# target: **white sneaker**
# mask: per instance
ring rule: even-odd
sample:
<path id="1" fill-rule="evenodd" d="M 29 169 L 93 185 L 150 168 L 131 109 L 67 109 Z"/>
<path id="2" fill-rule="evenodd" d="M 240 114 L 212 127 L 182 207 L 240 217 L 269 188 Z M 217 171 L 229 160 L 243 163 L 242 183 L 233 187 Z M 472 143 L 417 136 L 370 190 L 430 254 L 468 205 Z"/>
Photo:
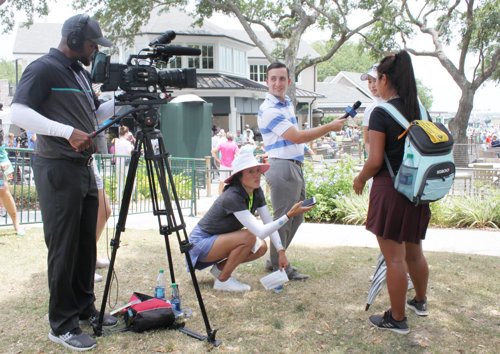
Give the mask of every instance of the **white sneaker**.
<path id="1" fill-rule="evenodd" d="M 220 277 L 221 271 L 217 266 L 217 264 L 214 264 L 211 269 L 210 272 L 215 279 L 218 279 L 219 275 Z"/>
<path id="2" fill-rule="evenodd" d="M 95 273 L 94 277 L 94 281 L 95 283 L 100 282 L 102 282 L 103 278 L 102 276 L 96 273 Z"/>
<path id="3" fill-rule="evenodd" d="M 109 266 L 110 262 L 107 258 L 103 258 L 101 259 L 97 259 L 96 262 L 96 268 L 107 268 Z"/>
<path id="4" fill-rule="evenodd" d="M 231 276 L 229 279 L 223 282 L 217 279 L 215 280 L 214 284 L 214 288 L 215 290 L 228 291 L 241 292 L 248 291 L 252 288 L 248 285 L 240 282 Z"/>

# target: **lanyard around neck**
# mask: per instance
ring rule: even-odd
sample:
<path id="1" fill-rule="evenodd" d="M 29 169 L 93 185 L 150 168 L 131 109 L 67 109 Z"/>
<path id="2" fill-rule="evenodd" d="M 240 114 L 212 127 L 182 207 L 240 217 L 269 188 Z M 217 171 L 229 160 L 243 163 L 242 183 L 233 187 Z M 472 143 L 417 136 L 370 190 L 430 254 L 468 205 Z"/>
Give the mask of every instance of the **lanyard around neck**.
<path id="1" fill-rule="evenodd" d="M 72 67 L 71 69 L 77 82 L 87 98 L 91 107 L 92 111 L 95 112 L 96 110 L 95 103 L 92 96 L 91 92 L 92 92 L 90 85 L 84 75 L 80 76 Z"/>

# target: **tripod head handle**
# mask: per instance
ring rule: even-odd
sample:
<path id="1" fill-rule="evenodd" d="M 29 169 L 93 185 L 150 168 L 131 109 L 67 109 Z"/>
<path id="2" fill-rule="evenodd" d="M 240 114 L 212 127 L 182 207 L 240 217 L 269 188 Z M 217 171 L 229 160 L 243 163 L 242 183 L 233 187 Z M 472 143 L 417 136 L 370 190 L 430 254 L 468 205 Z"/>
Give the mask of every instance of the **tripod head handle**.
<path id="1" fill-rule="evenodd" d="M 113 125 L 120 122 L 123 118 L 139 110 L 141 108 L 132 108 L 124 113 L 117 116 L 112 116 L 116 118 L 114 118 L 109 122 L 97 130 L 93 132 L 89 133 L 89 137 L 93 139 L 99 134 Z"/>

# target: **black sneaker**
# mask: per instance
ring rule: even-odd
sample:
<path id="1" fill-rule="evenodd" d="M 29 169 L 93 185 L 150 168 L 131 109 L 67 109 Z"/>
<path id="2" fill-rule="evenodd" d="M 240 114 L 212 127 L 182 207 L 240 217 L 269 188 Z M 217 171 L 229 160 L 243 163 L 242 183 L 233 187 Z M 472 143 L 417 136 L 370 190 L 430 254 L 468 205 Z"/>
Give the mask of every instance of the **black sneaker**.
<path id="1" fill-rule="evenodd" d="M 397 321 L 392 318 L 391 310 L 387 310 L 389 311 L 384 312 L 383 316 L 379 315 L 373 315 L 369 317 L 369 320 L 372 325 L 380 329 L 392 331 L 399 334 L 408 334 L 410 331 L 409 326 L 408 328 L 406 317 L 402 321 Z"/>
<path id="2" fill-rule="evenodd" d="M 309 278 L 309 275 L 303 274 L 298 271 L 295 267 L 290 267 L 286 269 L 287 277 L 288 275 L 289 280 L 305 280 Z"/>
<path id="3" fill-rule="evenodd" d="M 90 315 L 88 316 L 80 316 L 79 323 L 81 325 L 86 325 L 86 324 L 90 325 L 94 327 L 98 325 L 99 317 L 100 314 L 97 310 Z M 105 327 L 112 327 L 116 326 L 118 322 L 117 318 L 108 314 L 104 314 L 104 316 L 102 326 Z"/>
<path id="4" fill-rule="evenodd" d="M 427 316 L 428 314 L 426 297 L 425 299 L 421 301 L 417 301 L 416 298 L 411 299 L 413 300 L 408 300 L 407 303 L 407 307 L 413 310 L 419 316 Z"/>
<path id="5" fill-rule="evenodd" d="M 96 340 L 89 335 L 81 331 L 79 327 L 76 329 L 71 331 L 64 334 L 58 335 L 54 334 L 51 329 L 48 335 L 49 339 L 54 342 L 62 345 L 70 349 L 77 351 L 85 351 L 93 349 L 97 346 Z"/>

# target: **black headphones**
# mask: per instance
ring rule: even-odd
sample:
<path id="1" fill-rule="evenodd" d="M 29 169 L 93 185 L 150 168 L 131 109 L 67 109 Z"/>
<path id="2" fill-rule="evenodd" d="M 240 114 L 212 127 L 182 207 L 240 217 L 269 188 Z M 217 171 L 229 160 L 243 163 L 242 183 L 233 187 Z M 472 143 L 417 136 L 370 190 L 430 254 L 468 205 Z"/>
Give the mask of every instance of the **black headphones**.
<path id="1" fill-rule="evenodd" d="M 83 45 L 85 40 L 83 30 L 87 26 L 89 19 L 89 14 L 82 14 L 79 19 L 76 28 L 71 32 L 67 36 L 67 44 L 70 49 L 77 51 L 83 50 Z"/>

